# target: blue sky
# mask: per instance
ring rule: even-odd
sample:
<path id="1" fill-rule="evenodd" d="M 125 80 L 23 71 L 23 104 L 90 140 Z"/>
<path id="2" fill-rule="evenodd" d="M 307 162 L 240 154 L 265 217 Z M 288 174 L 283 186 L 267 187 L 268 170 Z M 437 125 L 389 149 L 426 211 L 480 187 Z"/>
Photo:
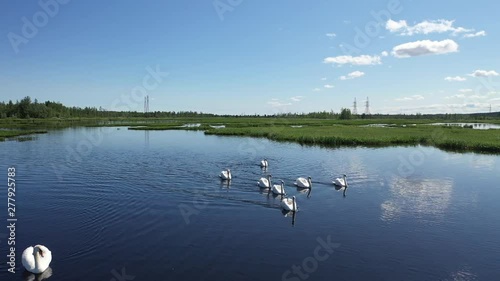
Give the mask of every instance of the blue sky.
<path id="1" fill-rule="evenodd" d="M 54 100 L 73 106 L 101 106 L 106 109 L 143 110 L 143 93 L 150 95 L 150 110 L 188 110 L 227 114 L 269 114 L 283 112 L 338 111 L 343 107 L 351 107 L 355 97 L 358 101 L 358 112 L 364 112 L 364 102 L 369 96 L 371 113 L 423 113 L 442 112 L 455 113 L 488 111 L 491 103 L 493 111 L 500 111 L 500 57 L 498 53 L 500 26 L 498 16 L 500 5 L 497 1 L 422 1 L 398 0 L 380 1 L 226 0 L 190 1 L 182 0 L 160 1 L 109 1 L 44 0 L 38 1 L 1 1 L 0 6 L 0 100 L 16 100 L 28 95 L 41 101 Z"/>

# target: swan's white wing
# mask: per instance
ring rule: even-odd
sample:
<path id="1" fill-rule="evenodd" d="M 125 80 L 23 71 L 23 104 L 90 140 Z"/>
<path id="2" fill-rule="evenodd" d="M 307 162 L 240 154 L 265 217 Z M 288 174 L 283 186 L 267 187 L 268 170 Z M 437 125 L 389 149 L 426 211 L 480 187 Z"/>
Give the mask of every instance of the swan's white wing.
<path id="1" fill-rule="evenodd" d="M 293 200 L 290 198 L 284 198 L 281 202 L 281 206 L 286 210 L 291 211 L 293 208 Z"/>
<path id="2" fill-rule="evenodd" d="M 44 256 L 40 258 L 39 265 L 39 270 L 42 272 L 46 270 L 49 266 L 52 259 L 51 251 L 46 247 L 44 246 L 40 246 L 41 250 L 42 249 Z"/>
<path id="3" fill-rule="evenodd" d="M 259 186 L 262 187 L 267 187 L 265 188 L 269 187 L 269 183 L 268 179 L 264 178 L 261 178 L 258 183 Z"/>
<path id="4" fill-rule="evenodd" d="M 34 247 L 30 246 L 23 251 L 22 258 L 22 263 L 26 270 L 30 271 L 28 272 L 33 272 L 35 268 L 35 262 L 33 254 L 33 248 Z"/>
<path id="5" fill-rule="evenodd" d="M 302 177 L 301 177 L 297 179 L 295 184 L 300 187 L 309 187 L 309 183 L 308 180 Z"/>

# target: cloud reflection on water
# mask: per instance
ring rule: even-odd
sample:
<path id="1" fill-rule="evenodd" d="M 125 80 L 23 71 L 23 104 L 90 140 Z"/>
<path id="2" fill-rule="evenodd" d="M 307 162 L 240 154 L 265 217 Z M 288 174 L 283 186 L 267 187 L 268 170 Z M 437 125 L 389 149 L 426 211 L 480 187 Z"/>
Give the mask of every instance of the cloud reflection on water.
<path id="1" fill-rule="evenodd" d="M 414 178 L 410 179 L 394 177 L 389 186 L 390 198 L 381 204 L 381 219 L 384 221 L 391 221 L 396 220 L 405 215 L 420 216 L 437 216 L 443 214 L 449 206 L 453 188 L 453 184 L 452 180 L 446 179 L 424 179 Z"/>

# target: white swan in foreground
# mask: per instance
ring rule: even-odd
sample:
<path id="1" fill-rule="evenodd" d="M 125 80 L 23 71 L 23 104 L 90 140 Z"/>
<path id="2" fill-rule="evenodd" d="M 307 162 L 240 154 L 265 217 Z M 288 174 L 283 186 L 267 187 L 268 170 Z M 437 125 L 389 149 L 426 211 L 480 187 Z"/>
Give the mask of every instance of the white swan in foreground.
<path id="1" fill-rule="evenodd" d="M 343 178 L 337 178 L 333 180 L 333 184 L 337 186 L 344 187 L 345 187 L 348 185 L 347 182 L 346 176 L 347 177 L 344 173 Z"/>
<path id="2" fill-rule="evenodd" d="M 267 159 L 262 159 L 264 160 L 261 160 L 260 166 L 263 167 L 267 168 L 268 167 L 268 163 Z"/>
<path id="3" fill-rule="evenodd" d="M 302 188 L 310 188 L 312 187 L 312 183 L 310 175 L 307 179 L 306 179 L 302 177 L 297 178 L 296 182 L 294 183 L 297 187 Z"/>
<path id="4" fill-rule="evenodd" d="M 272 187 L 272 191 L 274 194 L 281 195 L 285 195 L 284 182 L 285 181 L 281 180 L 281 184 L 279 185 L 273 185 Z"/>
<path id="5" fill-rule="evenodd" d="M 261 177 L 263 178 L 260 178 L 257 184 L 260 188 L 270 188 L 271 184 L 271 179 L 272 175 L 269 174 L 267 177 L 268 178 Z"/>
<path id="6" fill-rule="evenodd" d="M 284 210 L 289 211 L 295 212 L 298 210 L 295 196 L 291 197 L 293 198 L 286 198 L 282 199 L 281 204 L 281 206 Z"/>
<path id="7" fill-rule="evenodd" d="M 232 177 L 230 169 L 225 169 L 227 170 L 223 170 L 220 174 L 219 177 L 223 180 L 231 180 Z"/>
<path id="8" fill-rule="evenodd" d="M 44 272 L 48 268 L 50 263 L 52 259 L 51 251 L 46 247 L 42 245 L 37 245 L 33 247 L 31 246 L 25 249 L 22 255 L 22 263 L 26 270 L 32 273 L 38 274 Z"/>

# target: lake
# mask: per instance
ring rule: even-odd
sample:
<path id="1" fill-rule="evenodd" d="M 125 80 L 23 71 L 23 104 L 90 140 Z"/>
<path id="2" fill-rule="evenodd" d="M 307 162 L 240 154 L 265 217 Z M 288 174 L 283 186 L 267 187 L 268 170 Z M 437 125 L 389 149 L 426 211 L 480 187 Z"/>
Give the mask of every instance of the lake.
<path id="1" fill-rule="evenodd" d="M 489 155 L 449 153 L 430 147 L 352 148 L 331 149 L 249 138 L 206 136 L 201 132 L 183 131 L 139 131 L 109 128 L 71 128 L 37 136 L 37 140 L 20 142 L 10 141 L 0 142 L 1 170 L 4 183 L 9 165 L 16 166 L 16 222 L 17 274 L 7 273 L 6 227 L 0 228 L 1 251 L 0 280 L 28 280 L 34 276 L 23 276 L 21 253 L 28 245 L 43 244 L 53 252 L 50 280 L 361 280 L 495 280 L 500 274 L 499 260 L 500 254 L 500 156 Z M 258 188 L 257 180 L 270 172 L 275 183 L 282 179 L 289 197 L 295 195 L 299 209 L 295 216 L 284 215 L 279 206 L 280 199 Z M 312 176 L 313 187 L 310 196 L 292 186 L 298 176 Z M 345 195 L 333 186 L 332 180 L 346 173 L 350 184 Z M 218 175 L 223 168 L 230 168 L 234 177 L 229 185 L 220 181 Z M 2 221 L 6 224 L 6 189 L 0 196 L 4 208 Z M 266 172 L 257 165 L 264 156 L 270 162 Z"/>

